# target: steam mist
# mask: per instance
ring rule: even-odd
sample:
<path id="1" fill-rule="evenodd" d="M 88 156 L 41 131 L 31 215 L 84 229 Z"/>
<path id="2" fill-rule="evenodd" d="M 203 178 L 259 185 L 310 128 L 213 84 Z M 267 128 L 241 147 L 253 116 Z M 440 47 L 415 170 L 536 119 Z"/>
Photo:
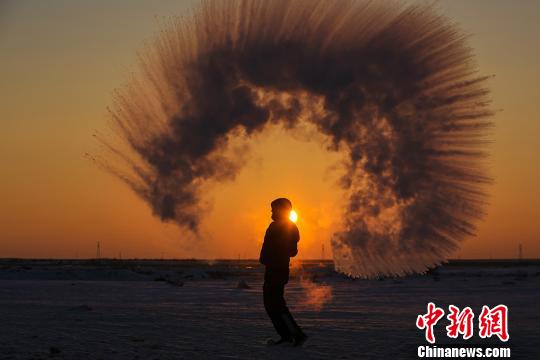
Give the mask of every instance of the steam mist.
<path id="1" fill-rule="evenodd" d="M 101 165 L 121 178 L 152 207 L 155 214 L 196 234 L 200 220 L 201 186 L 206 182 L 232 180 L 243 163 L 238 155 L 225 151 L 232 138 L 251 135 L 263 131 L 268 123 L 281 124 L 293 132 L 301 121 L 309 121 L 332 141 L 329 150 L 347 153 L 345 174 L 340 183 L 348 195 L 345 226 L 334 234 L 332 241 L 336 270 L 353 276 L 368 277 L 422 272 L 445 259 L 464 237 L 474 233 L 474 221 L 481 216 L 485 198 L 483 186 L 490 181 L 482 167 L 490 114 L 486 77 L 479 76 L 463 34 L 448 20 L 428 6 L 400 6 L 393 2 L 294 0 L 224 0 L 203 2 L 189 17 L 172 20 L 141 56 L 141 72 L 117 93 L 111 110 L 113 129 L 124 143 L 101 139 L 110 152 L 108 160 L 99 160 Z"/>

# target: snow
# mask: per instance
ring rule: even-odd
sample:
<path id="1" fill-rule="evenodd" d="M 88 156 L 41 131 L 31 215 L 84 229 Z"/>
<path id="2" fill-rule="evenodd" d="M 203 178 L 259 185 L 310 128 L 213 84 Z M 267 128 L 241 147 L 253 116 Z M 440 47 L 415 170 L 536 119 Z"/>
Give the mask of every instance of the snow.
<path id="1" fill-rule="evenodd" d="M 461 262 L 444 266 L 427 275 L 396 279 L 366 280 L 352 280 L 333 272 L 331 262 L 304 262 L 292 270 L 293 276 L 286 289 L 286 297 L 292 313 L 309 336 L 308 342 L 301 348 L 266 345 L 266 339 L 276 336 L 262 306 L 262 267 L 253 261 L 113 261 L 0 260 L 0 358 L 13 359 L 199 359 L 402 359 L 415 358 L 418 345 L 426 345 L 422 332 L 414 326 L 417 315 L 425 313 L 427 302 L 431 301 L 444 308 L 451 304 L 461 307 L 471 306 L 478 317 L 482 305 L 506 304 L 509 308 L 510 342 L 506 345 L 496 339 L 480 339 L 476 333 L 470 341 L 454 341 L 446 337 L 443 323 L 436 326 L 437 345 L 463 343 L 470 345 L 511 346 L 513 358 L 540 358 L 539 313 L 536 306 L 540 298 L 540 262 L 498 264 Z M 324 293 L 319 302 L 312 294 Z"/>

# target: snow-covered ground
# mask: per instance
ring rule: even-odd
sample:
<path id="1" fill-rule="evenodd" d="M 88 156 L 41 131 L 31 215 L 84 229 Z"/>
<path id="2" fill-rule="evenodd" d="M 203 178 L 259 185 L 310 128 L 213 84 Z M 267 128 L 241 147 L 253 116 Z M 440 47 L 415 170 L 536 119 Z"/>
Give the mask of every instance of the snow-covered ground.
<path id="1" fill-rule="evenodd" d="M 461 307 L 470 306 L 478 317 L 482 305 L 506 304 L 509 308 L 510 342 L 506 345 L 496 339 L 484 340 L 479 338 L 476 330 L 473 338 L 463 343 L 471 345 L 511 346 L 513 359 L 540 359 L 540 262 L 506 263 L 456 263 L 444 266 L 428 275 L 394 279 L 370 280 L 351 280 L 333 272 L 331 262 L 305 262 L 295 267 L 294 275 L 287 287 L 286 296 L 291 311 L 310 338 L 302 349 L 283 346 L 266 347 L 266 339 L 275 335 L 262 304 L 262 268 L 254 261 L 60 261 L 0 260 L 0 359 L 15 359 L 281 359 L 416 359 L 417 346 L 426 344 L 423 333 L 415 327 L 416 316 L 425 313 L 427 302 L 431 301 L 444 308 L 451 304 Z M 444 329 L 447 324 L 442 322 L 436 326 L 437 345 L 457 343 L 447 338 Z"/>

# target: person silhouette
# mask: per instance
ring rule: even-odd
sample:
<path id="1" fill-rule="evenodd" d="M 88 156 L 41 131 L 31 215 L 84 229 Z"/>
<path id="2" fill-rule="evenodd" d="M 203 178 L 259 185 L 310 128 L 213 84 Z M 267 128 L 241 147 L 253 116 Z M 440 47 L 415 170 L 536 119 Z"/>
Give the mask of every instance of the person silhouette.
<path id="1" fill-rule="evenodd" d="M 269 340 L 268 345 L 274 345 L 289 342 L 296 346 L 300 346 L 306 341 L 307 337 L 291 315 L 284 298 L 284 289 L 289 279 L 289 265 L 290 257 L 296 256 L 298 252 L 297 244 L 299 240 L 299 231 L 296 225 L 288 218 L 293 205 L 287 198 L 279 198 L 271 202 L 272 220 L 265 234 L 259 260 L 261 264 L 265 265 L 263 292 L 264 307 L 273 324 L 274 328 L 280 336 L 280 340 Z"/>

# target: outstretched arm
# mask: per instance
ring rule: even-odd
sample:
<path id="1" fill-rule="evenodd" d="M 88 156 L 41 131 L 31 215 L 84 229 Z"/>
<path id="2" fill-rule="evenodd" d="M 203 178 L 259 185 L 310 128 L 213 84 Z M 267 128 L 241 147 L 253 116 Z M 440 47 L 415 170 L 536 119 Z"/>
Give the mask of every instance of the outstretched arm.
<path id="1" fill-rule="evenodd" d="M 299 233 L 298 229 L 295 225 L 292 231 L 292 234 L 289 245 L 289 255 L 290 257 L 294 257 L 298 254 L 298 249 L 297 245 L 299 241 Z"/>
<path id="2" fill-rule="evenodd" d="M 265 264 L 267 263 L 267 246 L 268 230 L 267 230 L 264 238 L 263 243 L 260 254 L 259 262 L 264 265 Z"/>

